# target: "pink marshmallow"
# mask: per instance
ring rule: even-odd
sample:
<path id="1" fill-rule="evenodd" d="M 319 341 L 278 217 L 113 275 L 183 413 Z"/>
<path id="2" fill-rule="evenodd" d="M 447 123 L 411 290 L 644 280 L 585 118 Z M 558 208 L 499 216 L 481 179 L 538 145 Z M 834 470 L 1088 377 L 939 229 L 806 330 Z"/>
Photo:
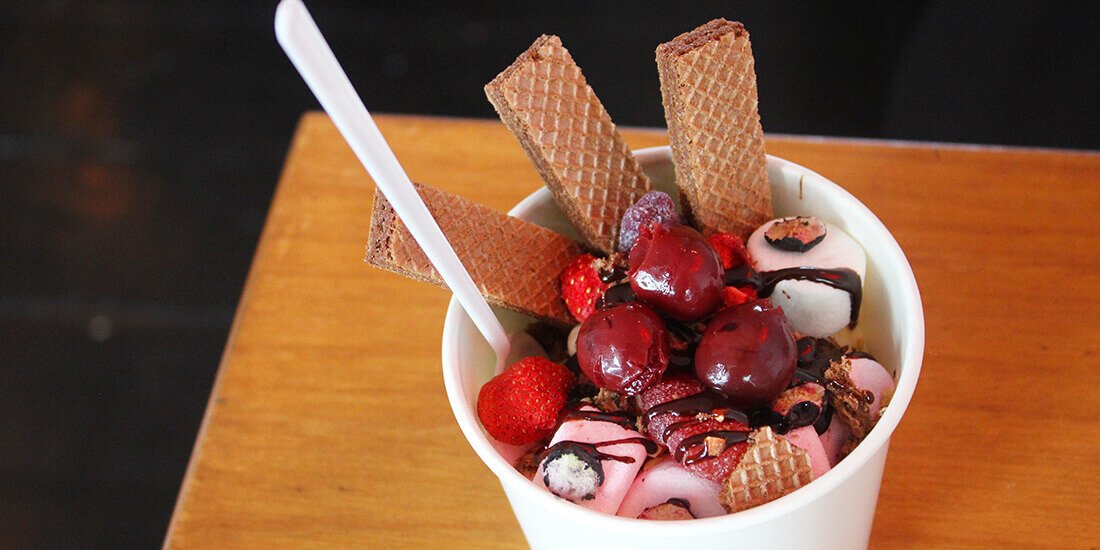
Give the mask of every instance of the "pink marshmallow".
<path id="1" fill-rule="evenodd" d="M 820 437 L 816 432 L 813 426 L 804 426 L 799 428 L 791 430 L 784 435 L 793 445 L 806 450 L 809 454 L 813 477 L 815 479 L 819 477 L 831 469 L 831 463 L 829 459 Z"/>
<path id="2" fill-rule="evenodd" d="M 818 437 L 821 443 L 831 467 L 835 467 L 840 460 L 840 454 L 841 450 L 853 437 L 851 430 L 845 422 L 841 419 L 839 415 L 834 414 L 829 425 L 827 430 Z"/>
<path id="3" fill-rule="evenodd" d="M 501 442 L 490 436 L 488 439 L 490 443 L 499 454 L 510 464 L 515 465 L 519 458 L 526 454 L 531 448 L 532 444 L 520 445 L 512 445 Z"/>
<path id="4" fill-rule="evenodd" d="M 615 460 L 601 460 L 604 477 L 603 482 L 592 499 L 578 501 L 578 505 L 603 513 L 614 514 L 619 508 L 625 496 L 647 456 L 644 444 L 630 442 L 597 447 L 600 452 L 608 455 L 632 458 L 633 462 L 628 463 Z M 644 436 L 636 431 L 624 428 L 616 423 L 583 419 L 564 422 L 553 436 L 550 446 L 564 440 L 597 445 L 601 443 Z M 541 464 L 532 481 L 545 488 Z M 593 407 L 586 407 L 581 410 L 598 410 Z"/>
<path id="5" fill-rule="evenodd" d="M 687 501 L 690 505 L 690 511 L 695 518 L 713 517 L 727 514 L 718 499 L 721 488 L 718 484 L 695 475 L 684 468 L 674 460 L 666 457 L 664 461 L 639 474 L 626 495 L 616 515 L 632 518 L 636 518 L 646 509 L 666 502 L 671 498 L 679 498 Z"/>
<path id="6" fill-rule="evenodd" d="M 874 360 L 865 357 L 851 359 L 850 378 L 858 390 L 872 392 L 874 399 L 869 406 L 872 418 L 877 418 L 881 409 L 892 394 L 895 387 L 893 378 L 883 366 Z"/>

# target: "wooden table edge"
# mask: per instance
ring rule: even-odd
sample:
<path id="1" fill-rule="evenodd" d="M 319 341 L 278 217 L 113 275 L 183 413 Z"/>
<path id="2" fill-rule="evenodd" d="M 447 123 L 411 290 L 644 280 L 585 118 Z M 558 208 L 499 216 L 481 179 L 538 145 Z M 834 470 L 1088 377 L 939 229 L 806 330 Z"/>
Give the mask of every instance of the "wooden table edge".
<path id="1" fill-rule="evenodd" d="M 310 111 L 303 114 L 296 124 L 291 143 L 284 158 L 283 166 L 275 188 L 246 278 L 219 364 L 211 390 L 180 487 L 162 547 L 167 549 L 171 547 L 196 468 L 203 451 L 203 445 L 211 420 L 228 359 L 237 335 L 243 312 L 247 309 L 252 282 L 256 275 L 257 258 L 265 251 L 271 230 L 269 222 L 274 210 L 272 206 L 277 203 L 284 189 L 284 182 L 288 179 L 287 167 L 295 152 L 300 146 L 304 135 L 301 129 L 317 116 L 326 116 L 322 112 Z"/>

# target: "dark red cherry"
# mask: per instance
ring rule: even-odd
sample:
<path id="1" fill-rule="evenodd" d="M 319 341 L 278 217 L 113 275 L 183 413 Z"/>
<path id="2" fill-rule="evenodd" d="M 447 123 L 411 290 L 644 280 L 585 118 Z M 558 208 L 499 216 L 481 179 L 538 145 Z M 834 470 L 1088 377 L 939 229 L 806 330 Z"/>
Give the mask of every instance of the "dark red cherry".
<path id="1" fill-rule="evenodd" d="M 677 319 L 690 322 L 700 320 L 715 312 L 722 303 L 723 269 L 718 255 L 704 237 L 698 231 L 686 226 L 668 228 L 655 224 L 644 229 L 637 242 L 631 250 L 629 258 L 629 275 L 631 287 L 638 298 Z"/>
<path id="2" fill-rule="evenodd" d="M 661 317 L 645 304 L 638 302 L 628 302 L 595 312 L 584 321 L 579 331 L 577 341 L 577 355 L 581 369 L 588 378 L 598 386 L 624 395 L 635 395 L 658 380 L 667 367 L 669 359 L 669 336 Z"/>
<path id="3" fill-rule="evenodd" d="M 796 367 L 797 353 L 795 342 L 782 309 L 773 305 L 767 298 L 722 309 L 710 321 L 698 345 L 695 357 L 695 373 L 704 384 L 727 396 L 735 406 L 744 410 L 770 402 L 786 388 Z"/>

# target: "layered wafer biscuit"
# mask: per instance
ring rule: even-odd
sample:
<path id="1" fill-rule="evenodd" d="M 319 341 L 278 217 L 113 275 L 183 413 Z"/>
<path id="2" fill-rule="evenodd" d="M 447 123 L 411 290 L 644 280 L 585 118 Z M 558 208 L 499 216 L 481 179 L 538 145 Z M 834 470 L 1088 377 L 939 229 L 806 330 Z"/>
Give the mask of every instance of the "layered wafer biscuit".
<path id="1" fill-rule="evenodd" d="M 485 87 L 486 94 L 505 124 L 516 137 L 567 217 L 581 234 L 587 245 L 604 253 L 611 253 L 616 249 L 620 221 L 626 209 L 650 189 L 650 183 L 616 129 L 609 116 L 558 37 L 544 35 Z"/>
<path id="2" fill-rule="evenodd" d="M 423 184 L 416 184 L 417 190 L 463 264 L 482 293 L 490 303 L 531 315 L 540 319 L 562 325 L 573 324 L 574 320 L 560 295 L 558 277 L 572 259 L 580 253 L 580 246 L 568 237 L 526 221 L 503 214 L 469 200 Z M 372 265 L 421 281 L 446 286 L 443 280 L 382 194 L 376 191 L 366 261 Z"/>
<path id="3" fill-rule="evenodd" d="M 742 24 L 716 19 L 659 46 L 656 51 L 663 101 L 678 185 L 688 213 L 701 228 L 708 232 L 728 232 L 744 238 L 756 227 L 772 218 L 771 195 L 762 130 L 757 108 L 757 90 L 749 35 Z"/>
<path id="4" fill-rule="evenodd" d="M 719 499 L 722 505 L 731 513 L 747 509 L 776 499 L 810 482 L 813 478 L 809 455 L 806 451 L 793 445 L 785 438 L 777 434 L 768 426 L 753 431 L 749 438 L 750 444 L 736 468 L 724 483 Z"/>

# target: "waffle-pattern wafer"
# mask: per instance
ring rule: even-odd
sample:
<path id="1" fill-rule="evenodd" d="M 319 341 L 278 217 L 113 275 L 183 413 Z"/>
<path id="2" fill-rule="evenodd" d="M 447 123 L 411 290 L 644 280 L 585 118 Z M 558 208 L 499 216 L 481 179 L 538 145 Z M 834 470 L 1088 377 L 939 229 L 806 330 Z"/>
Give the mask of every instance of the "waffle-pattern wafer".
<path id="1" fill-rule="evenodd" d="M 809 456 L 806 451 L 793 445 L 785 438 L 777 434 L 768 426 L 753 431 L 749 438 L 750 444 L 738 465 L 724 483 L 719 499 L 723 506 L 731 513 L 750 508 L 776 499 L 808 483 L 813 479 Z"/>
<path id="2" fill-rule="evenodd" d="M 486 94 L 503 121 L 516 137 L 566 215 L 589 246 L 606 253 L 616 250 L 620 221 L 627 208 L 650 190 L 650 183 L 616 129 L 609 116 L 558 37 L 544 35 L 485 87 Z"/>
<path id="3" fill-rule="evenodd" d="M 692 218 L 706 232 L 728 232 L 743 237 L 772 217 L 771 190 L 767 172 L 763 135 L 757 108 L 757 89 L 749 35 L 742 24 L 716 19 L 659 46 L 656 53 L 666 119 L 668 125 L 678 188 Z"/>
<path id="4" fill-rule="evenodd" d="M 572 240 L 556 232 L 496 211 L 466 199 L 423 184 L 416 184 L 417 189 L 428 208 L 475 283 L 489 302 L 559 324 L 575 323 L 560 295 L 558 279 L 571 260 L 580 253 L 580 247 Z M 372 265 L 418 280 L 446 286 L 442 279 L 382 194 L 376 192 L 366 261 Z"/>

